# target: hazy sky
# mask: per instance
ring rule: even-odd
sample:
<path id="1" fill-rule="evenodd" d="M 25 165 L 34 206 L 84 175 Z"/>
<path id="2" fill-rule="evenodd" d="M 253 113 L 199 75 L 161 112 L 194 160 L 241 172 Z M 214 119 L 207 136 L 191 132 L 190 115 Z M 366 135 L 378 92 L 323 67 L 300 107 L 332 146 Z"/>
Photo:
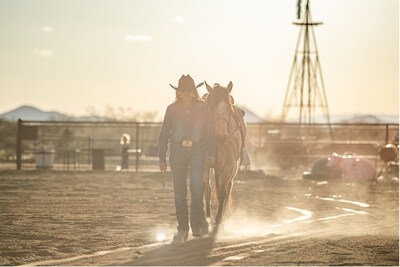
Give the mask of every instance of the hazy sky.
<path id="1" fill-rule="evenodd" d="M 169 87 L 169 82 L 176 85 L 181 74 L 190 74 L 197 84 L 204 80 L 226 84 L 231 80 L 234 85 L 232 92 L 237 102 L 264 117 L 267 113 L 279 115 L 282 108 L 299 29 L 291 23 L 296 20 L 296 0 L 124 0 L 0 0 L 0 114 L 23 104 L 33 105 L 47 111 L 54 110 L 74 115 L 84 114 L 90 105 L 102 113 L 107 106 L 130 108 L 136 111 L 158 111 L 159 117 L 163 116 L 166 106 L 174 100 L 174 90 Z M 315 29 L 329 107 L 331 114 L 355 113 L 384 114 L 399 114 L 399 0 L 312 0 L 311 7 L 313 19 L 325 23 Z"/>

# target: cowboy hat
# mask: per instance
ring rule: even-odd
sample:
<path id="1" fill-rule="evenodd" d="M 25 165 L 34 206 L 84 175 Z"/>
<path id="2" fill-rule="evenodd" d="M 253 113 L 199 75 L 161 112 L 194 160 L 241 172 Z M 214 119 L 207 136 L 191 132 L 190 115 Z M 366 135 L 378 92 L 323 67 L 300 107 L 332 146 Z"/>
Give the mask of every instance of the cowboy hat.
<path id="1" fill-rule="evenodd" d="M 194 81 L 191 77 L 190 75 L 182 75 L 180 79 L 179 80 L 178 85 L 177 87 L 170 84 L 169 84 L 173 89 L 178 90 L 194 90 L 203 85 L 204 84 L 203 82 L 197 85 L 195 85 Z"/>

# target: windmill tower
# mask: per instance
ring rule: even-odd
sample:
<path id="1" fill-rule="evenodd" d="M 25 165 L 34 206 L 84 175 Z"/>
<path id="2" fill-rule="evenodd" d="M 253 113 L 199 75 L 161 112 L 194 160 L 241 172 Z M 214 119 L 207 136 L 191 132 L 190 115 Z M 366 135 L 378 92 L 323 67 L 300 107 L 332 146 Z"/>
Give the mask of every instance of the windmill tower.
<path id="1" fill-rule="evenodd" d="M 313 22 L 311 17 L 309 0 L 306 1 L 305 8 L 302 15 L 301 0 L 298 0 L 297 7 L 297 17 L 299 21 L 292 23 L 300 27 L 299 35 L 296 46 L 294 58 L 291 68 L 281 116 L 281 123 L 286 120 L 291 110 L 298 110 L 298 124 L 310 124 L 315 123 L 315 117 L 317 109 L 321 110 L 326 122 L 330 125 L 330 118 L 322 73 L 316 40 L 315 36 L 314 27 L 322 24 L 322 22 Z"/>

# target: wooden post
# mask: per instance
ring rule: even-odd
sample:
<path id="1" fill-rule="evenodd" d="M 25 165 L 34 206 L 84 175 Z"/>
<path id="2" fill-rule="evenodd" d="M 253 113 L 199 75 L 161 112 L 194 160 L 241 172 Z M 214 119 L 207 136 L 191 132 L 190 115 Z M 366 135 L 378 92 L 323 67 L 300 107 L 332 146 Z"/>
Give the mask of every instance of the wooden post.
<path id="1" fill-rule="evenodd" d="M 21 170 L 21 163 L 22 145 L 22 138 L 21 134 L 22 128 L 22 120 L 20 119 L 18 119 L 17 126 L 16 147 L 16 164 L 17 170 Z"/>
<path id="2" fill-rule="evenodd" d="M 139 123 L 136 122 L 136 162 L 135 164 L 136 172 L 138 172 L 139 164 Z"/>
<path id="3" fill-rule="evenodd" d="M 388 144 L 389 142 L 389 124 L 386 124 L 386 134 L 385 139 L 386 143 L 384 144 Z"/>

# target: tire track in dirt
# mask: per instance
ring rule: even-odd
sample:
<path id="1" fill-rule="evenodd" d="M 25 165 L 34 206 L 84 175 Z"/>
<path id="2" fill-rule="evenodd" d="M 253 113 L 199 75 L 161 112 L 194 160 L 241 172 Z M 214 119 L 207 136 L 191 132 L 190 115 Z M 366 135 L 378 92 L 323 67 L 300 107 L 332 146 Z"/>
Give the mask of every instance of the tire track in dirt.
<path id="1" fill-rule="evenodd" d="M 113 250 L 96 252 L 89 255 L 81 255 L 70 258 L 57 260 L 37 262 L 26 264 L 31 266 L 40 265 L 76 264 L 81 265 L 83 264 L 88 265 L 99 263 L 117 265 L 162 265 L 166 263 L 169 265 L 227 265 L 237 263 L 246 259 L 262 253 L 266 253 L 279 247 L 291 247 L 304 242 L 309 239 L 315 237 L 322 237 L 327 232 L 319 230 L 313 230 L 306 232 L 300 232 L 289 234 L 270 234 L 260 237 L 255 236 L 246 238 L 240 237 L 230 237 L 222 238 L 208 237 L 200 239 L 192 239 L 180 246 L 170 244 L 166 245 L 158 243 L 154 243 L 138 247 L 131 247 L 117 248 Z M 289 220 L 284 220 L 281 224 L 271 225 L 275 228 L 283 227 L 289 224 L 311 223 L 321 221 L 337 219 L 346 216 L 361 214 L 363 213 L 341 209 L 347 213 L 308 220 L 313 216 L 313 212 L 293 207 L 286 207 L 286 209 L 298 212 L 301 215 Z"/>
<path id="2" fill-rule="evenodd" d="M 295 233 L 297 234 L 281 235 L 283 236 L 272 237 L 268 239 L 263 239 L 259 241 L 249 242 L 244 246 L 239 246 L 239 247 L 235 245 L 229 246 L 233 251 L 229 253 L 230 255 L 215 263 L 212 265 L 232 265 L 241 264 L 242 261 L 248 258 L 255 257 L 259 255 L 264 254 L 277 249 L 277 247 L 284 247 L 288 248 L 297 246 L 300 244 L 304 243 L 311 238 L 314 234 L 308 233 Z"/>
<path id="3" fill-rule="evenodd" d="M 137 247 L 123 247 L 105 251 L 98 251 L 94 253 L 85 255 L 80 255 L 69 258 L 43 261 L 33 262 L 23 265 L 27 266 L 60 265 L 80 265 L 84 264 L 87 265 L 99 263 L 103 263 L 110 261 L 109 263 L 115 265 L 116 258 L 122 257 L 117 254 L 124 254 L 127 256 L 123 261 L 133 257 L 137 259 L 127 265 L 159 265 L 165 262 L 171 262 L 175 265 L 188 265 L 194 262 L 206 262 L 209 264 L 224 260 L 224 258 L 231 257 L 238 254 L 244 253 L 252 247 L 264 247 L 270 240 L 281 239 L 286 239 L 294 236 L 298 236 L 301 234 L 281 235 L 270 234 L 265 237 L 257 238 L 258 237 L 246 238 L 228 238 L 216 239 L 212 236 L 200 239 L 192 239 L 180 246 L 169 244 L 165 246 L 159 243 L 154 243 Z M 304 220 L 309 217 L 303 215 L 308 212 L 288 206 L 289 209 L 299 211 L 302 215 L 293 219 L 294 222 Z M 261 248 L 264 252 L 267 249 Z M 183 258 L 182 255 L 189 255 Z M 196 250 L 196 253 L 191 252 Z"/>
<path id="4" fill-rule="evenodd" d="M 6 208 L 2 228 L 8 237 L 2 246 L 5 263 L 31 265 L 196 265 L 330 265 L 334 264 L 349 265 L 392 265 L 398 261 L 398 188 L 380 185 L 372 186 L 336 184 L 317 185 L 301 181 L 287 181 L 252 178 L 236 185 L 235 218 L 227 220 L 234 223 L 231 229 L 226 228 L 228 234 L 215 237 L 192 238 L 181 247 L 165 243 L 154 243 L 159 227 L 167 233 L 167 240 L 174 231 L 175 216 L 168 212 L 173 206 L 172 190 L 150 190 L 159 179 L 151 174 L 128 175 L 122 174 L 77 174 L 77 178 L 71 180 L 70 173 L 45 176 L 41 173 L 22 174 L 23 187 L 16 187 L 13 177 L 9 182 L 13 189 L 2 190 L 0 201 Z"/>
<path id="5" fill-rule="evenodd" d="M 148 252 L 142 257 L 127 262 L 121 263 L 124 265 L 150 265 L 154 266 L 159 265 L 173 265 L 177 266 L 194 265 L 200 266 L 207 265 L 240 265 L 243 260 L 258 254 L 266 253 L 279 247 L 290 248 L 294 248 L 306 242 L 315 236 L 322 236 L 322 232 L 313 231 L 309 232 L 281 235 L 276 235 L 272 234 L 264 237 L 254 237 L 246 239 L 233 238 L 228 240 L 213 240 L 212 238 L 194 239 L 189 241 L 180 247 L 169 245 L 161 247 L 152 251 Z"/>
<path id="6" fill-rule="evenodd" d="M 147 249 L 151 248 L 162 245 L 160 244 L 147 244 L 149 245 L 145 245 L 138 247 L 124 247 L 113 249 L 115 250 L 98 251 L 92 254 L 80 255 L 68 258 L 62 259 L 49 260 L 32 262 L 27 264 L 21 265 L 19 266 L 48 266 L 61 265 L 69 263 L 84 261 L 87 259 L 94 258 L 98 258 L 105 255 L 124 252 L 128 251 L 137 250 Z"/>
<path id="7" fill-rule="evenodd" d="M 264 253 L 276 249 L 276 246 L 281 246 L 286 244 L 285 240 L 289 240 L 291 246 L 297 243 L 304 243 L 304 239 L 318 238 L 329 235 L 329 232 L 325 231 L 311 230 L 312 231 L 279 236 L 281 237 L 276 239 L 282 242 L 274 242 L 274 239 L 267 240 L 259 242 L 248 242 L 250 251 L 241 252 L 237 251 L 232 255 L 228 256 L 220 261 L 215 263 L 214 265 L 229 265 L 239 263 L 245 259 L 255 256 L 255 254 Z M 290 224 L 297 223 L 297 224 L 321 222 L 326 222 L 341 218 L 343 217 L 368 214 L 368 212 L 355 210 L 346 208 L 339 208 L 339 214 L 337 214 L 337 209 L 332 211 L 336 214 L 313 219 L 310 218 L 315 214 L 311 211 L 292 207 L 286 207 L 286 209 L 296 211 L 302 214 L 302 215 L 293 219 L 283 221 L 282 224 L 274 225 L 276 227 L 282 226 L 286 224 Z M 362 207 L 369 207 L 368 204 L 346 200 L 336 200 L 340 202 L 348 203 Z M 310 264 L 322 264 L 325 262 L 313 262 Z M 322 199 L 325 200 L 332 200 L 330 199 Z M 230 246 L 234 248 L 237 246 Z M 320 199 L 319 197 L 314 199 Z"/>
<path id="8" fill-rule="evenodd" d="M 188 245 L 189 249 L 184 249 L 171 254 L 165 253 L 165 257 L 152 255 L 152 256 L 139 259 L 129 263 L 133 265 L 156 265 L 167 262 L 173 265 L 195 264 L 200 265 L 210 264 L 215 265 L 229 265 L 239 263 L 245 259 L 253 257 L 256 254 L 265 253 L 269 251 L 274 250 L 278 247 L 295 247 L 299 244 L 307 243 L 305 241 L 314 238 L 321 238 L 329 235 L 329 232 L 322 230 L 312 230 L 312 231 L 289 234 L 277 235 L 271 234 L 266 237 L 260 238 L 255 237 L 245 240 L 238 238 L 234 238 L 227 240 L 219 240 L 214 243 L 212 249 L 208 249 L 207 246 L 201 245 L 201 242 L 197 242 L 196 247 Z M 284 220 L 281 224 L 273 225 L 273 227 L 278 227 L 290 224 L 312 223 L 321 221 L 325 222 L 330 221 L 344 217 L 351 216 L 364 215 L 369 213 L 363 211 L 359 211 L 346 208 L 333 209 L 333 214 L 323 217 L 317 218 L 310 220 L 313 215 L 312 211 L 291 207 L 286 207 L 286 209 L 299 212 L 302 215 L 289 220 Z M 368 204 L 344 200 L 338 202 L 341 202 L 353 204 L 362 207 L 368 207 Z M 312 262 L 313 264 L 321 264 L 325 263 L 324 261 Z M 197 249 L 197 253 L 190 252 Z M 183 258 L 182 255 L 188 256 Z"/>

